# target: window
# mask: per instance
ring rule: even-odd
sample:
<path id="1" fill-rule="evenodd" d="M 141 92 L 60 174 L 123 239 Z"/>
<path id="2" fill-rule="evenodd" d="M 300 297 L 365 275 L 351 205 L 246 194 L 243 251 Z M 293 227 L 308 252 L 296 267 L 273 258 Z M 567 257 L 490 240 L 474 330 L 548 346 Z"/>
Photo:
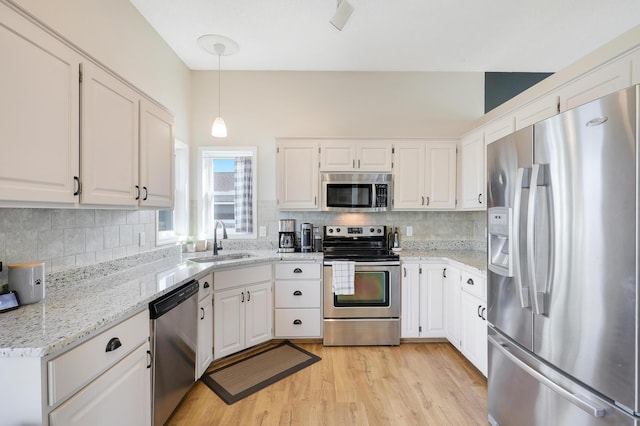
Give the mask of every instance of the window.
<path id="1" fill-rule="evenodd" d="M 161 245 L 175 242 L 185 237 L 189 234 L 189 187 L 188 183 L 189 177 L 189 149 L 188 145 L 177 140 L 175 144 L 174 171 L 174 209 L 170 210 L 161 210 L 157 211 L 156 224 L 157 233 L 156 238 L 156 245 Z"/>
<path id="2" fill-rule="evenodd" d="M 257 192 L 257 147 L 199 147 L 198 152 L 198 174 L 199 178 L 198 201 L 198 230 L 201 238 L 213 238 L 214 227 L 219 220 L 225 225 L 229 238 L 256 238 L 257 211 L 254 196 Z"/>

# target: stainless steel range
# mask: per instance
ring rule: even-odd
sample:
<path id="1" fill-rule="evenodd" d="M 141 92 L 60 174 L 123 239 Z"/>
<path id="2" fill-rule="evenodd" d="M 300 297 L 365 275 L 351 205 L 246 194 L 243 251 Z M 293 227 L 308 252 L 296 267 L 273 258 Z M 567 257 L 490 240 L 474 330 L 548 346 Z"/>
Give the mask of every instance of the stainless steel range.
<path id="1" fill-rule="evenodd" d="M 398 254 L 386 248 L 386 226 L 354 226 L 332 225 L 324 228 L 323 250 L 324 254 L 324 344 L 329 346 L 350 345 L 400 345 L 400 313 L 401 305 L 400 294 L 400 263 Z"/>

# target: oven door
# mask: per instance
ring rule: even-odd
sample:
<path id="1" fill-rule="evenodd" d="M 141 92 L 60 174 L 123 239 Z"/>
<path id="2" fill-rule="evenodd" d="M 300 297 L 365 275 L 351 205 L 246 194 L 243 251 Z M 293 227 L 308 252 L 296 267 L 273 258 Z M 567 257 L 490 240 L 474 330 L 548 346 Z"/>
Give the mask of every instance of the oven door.
<path id="1" fill-rule="evenodd" d="M 332 288 L 332 266 L 330 261 L 324 261 L 324 318 L 398 318 L 400 314 L 400 266 L 398 262 L 356 262 L 354 276 L 354 295 L 334 295 Z"/>

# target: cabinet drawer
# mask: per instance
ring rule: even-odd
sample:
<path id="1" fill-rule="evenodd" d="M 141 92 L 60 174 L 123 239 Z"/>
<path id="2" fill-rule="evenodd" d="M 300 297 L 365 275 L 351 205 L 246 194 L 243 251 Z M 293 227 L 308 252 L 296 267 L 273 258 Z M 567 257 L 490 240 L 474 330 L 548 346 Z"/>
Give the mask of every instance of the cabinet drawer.
<path id="1" fill-rule="evenodd" d="M 198 299 L 202 300 L 206 297 L 212 294 L 213 290 L 213 274 L 209 274 L 197 280 L 199 284 Z"/>
<path id="2" fill-rule="evenodd" d="M 73 393 L 119 361 L 134 349 L 149 339 L 149 312 L 145 310 L 140 313 L 102 333 L 48 362 L 48 399 L 49 405 L 54 405 Z M 106 351 L 107 346 L 111 340 L 117 338 L 122 346 L 110 351 Z"/>
<path id="3" fill-rule="evenodd" d="M 275 330 L 277 337 L 321 337 L 321 313 L 320 309 L 275 309 Z"/>
<path id="4" fill-rule="evenodd" d="M 321 287 L 319 281 L 313 281 L 298 280 L 294 281 L 276 281 L 275 290 L 275 304 L 276 308 L 320 308 L 321 294 Z"/>
<path id="5" fill-rule="evenodd" d="M 479 298 L 486 301 L 485 282 L 485 278 L 481 275 L 462 270 L 461 279 L 462 290 Z"/>
<path id="6" fill-rule="evenodd" d="M 214 272 L 214 290 L 219 290 L 248 285 L 266 281 L 271 281 L 272 275 L 271 264 L 242 268 Z"/>
<path id="7" fill-rule="evenodd" d="M 317 263 L 294 263 L 282 262 L 275 265 L 275 279 L 321 279 L 321 265 Z"/>

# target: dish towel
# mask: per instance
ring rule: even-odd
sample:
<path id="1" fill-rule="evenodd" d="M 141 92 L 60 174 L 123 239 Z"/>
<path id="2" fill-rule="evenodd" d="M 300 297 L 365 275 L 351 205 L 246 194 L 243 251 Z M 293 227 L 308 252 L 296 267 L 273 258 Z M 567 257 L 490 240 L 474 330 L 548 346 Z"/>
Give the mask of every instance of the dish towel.
<path id="1" fill-rule="evenodd" d="M 335 295 L 351 295 L 355 294 L 354 284 L 355 262 L 351 261 L 334 261 L 332 265 L 332 290 Z"/>

